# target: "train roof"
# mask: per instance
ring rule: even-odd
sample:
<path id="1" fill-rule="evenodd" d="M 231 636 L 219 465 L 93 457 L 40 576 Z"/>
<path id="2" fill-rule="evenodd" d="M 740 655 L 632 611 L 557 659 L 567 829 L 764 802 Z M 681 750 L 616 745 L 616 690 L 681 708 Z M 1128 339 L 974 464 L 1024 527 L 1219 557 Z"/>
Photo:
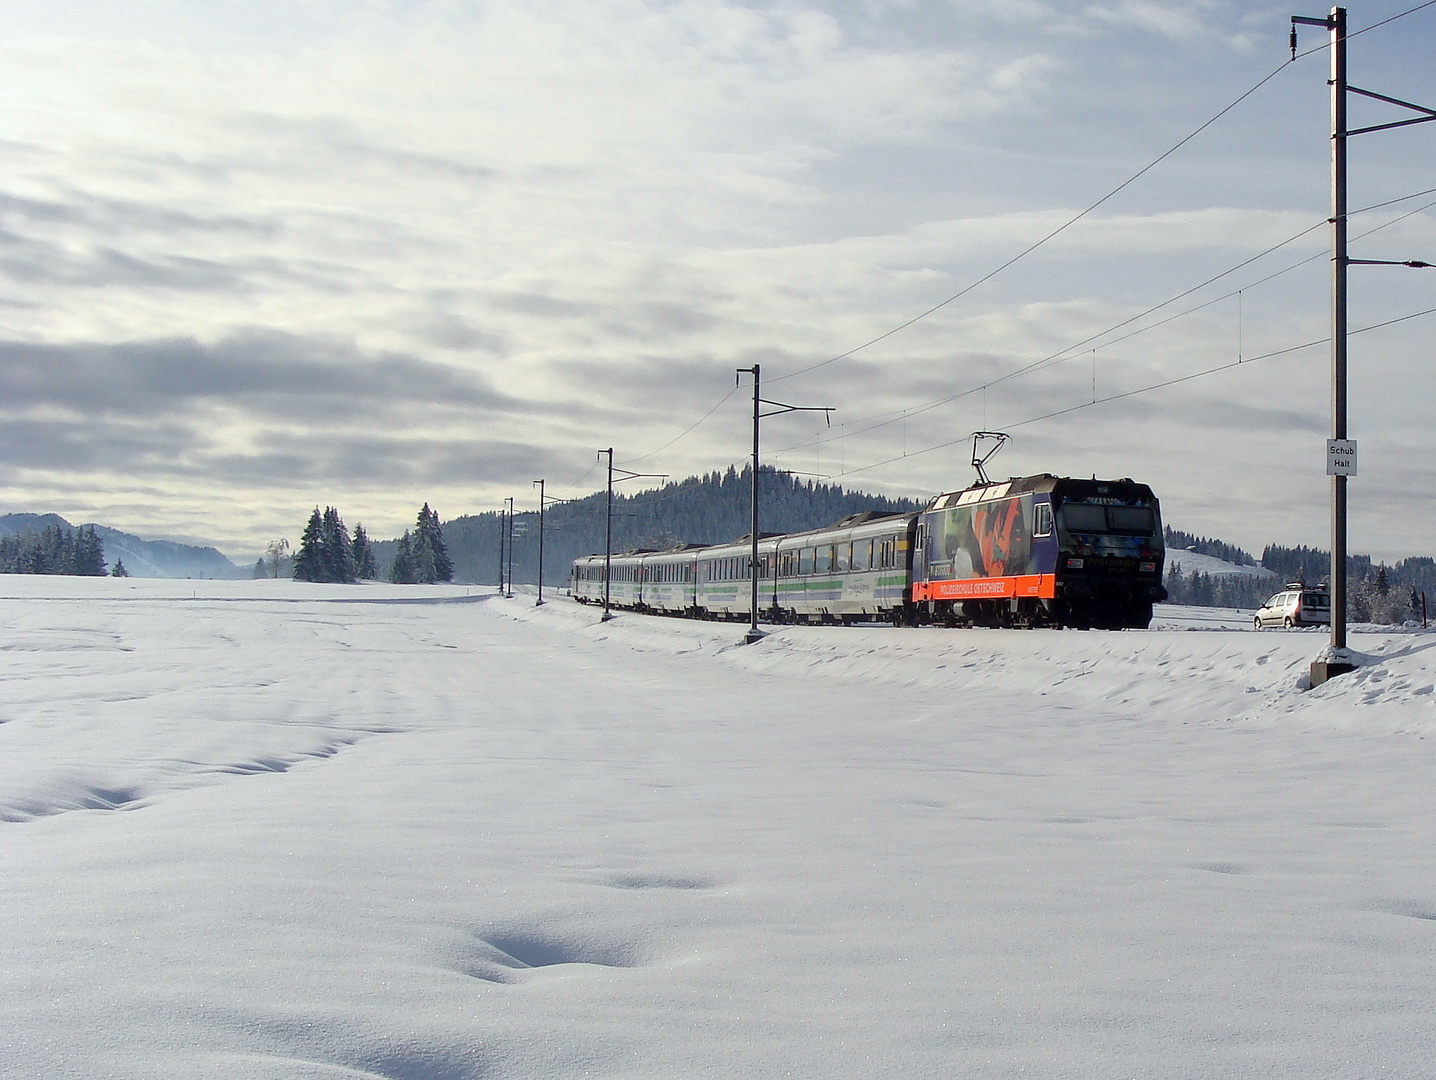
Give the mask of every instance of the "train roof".
<path id="1" fill-rule="evenodd" d="M 925 509 L 929 511 L 946 507 L 1028 494 L 1045 494 L 1056 493 L 1069 498 L 1075 495 L 1081 497 L 1110 493 L 1150 498 L 1154 497 L 1150 488 L 1129 478 L 1111 479 L 1061 477 L 1045 473 L 1024 477 L 1015 477 L 985 484 L 976 483 L 962 490 L 940 494 L 929 501 Z"/>

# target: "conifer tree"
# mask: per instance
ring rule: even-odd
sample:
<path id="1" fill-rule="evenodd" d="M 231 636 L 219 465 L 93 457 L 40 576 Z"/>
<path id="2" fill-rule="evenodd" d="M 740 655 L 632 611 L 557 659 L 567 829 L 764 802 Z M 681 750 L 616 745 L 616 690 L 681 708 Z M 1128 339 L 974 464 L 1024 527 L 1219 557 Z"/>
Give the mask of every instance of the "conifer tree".
<path id="1" fill-rule="evenodd" d="M 413 550 L 413 543 L 411 534 L 407 529 L 398 543 L 390 575 L 391 582 L 407 584 L 415 582 Z"/>
<path id="2" fill-rule="evenodd" d="M 102 541 L 95 531 L 94 526 L 90 525 L 80 530 L 74 542 L 71 573 L 84 576 L 104 576 L 106 572 Z"/>
<path id="3" fill-rule="evenodd" d="M 303 533 L 299 549 L 294 558 L 293 580 L 315 582 L 323 580 L 323 520 L 319 509 L 316 505 Z"/>
<path id="4" fill-rule="evenodd" d="M 352 550 L 346 527 L 333 506 L 325 508 L 321 521 L 321 564 L 323 576 L 320 580 L 333 583 L 353 583 L 356 579 Z"/>
<path id="5" fill-rule="evenodd" d="M 118 578 L 126 578 L 130 576 L 128 571 L 125 567 L 122 560 L 117 558 L 116 562 L 110 572 L 110 576 Z"/>
<path id="6" fill-rule="evenodd" d="M 375 580 L 378 576 L 372 548 L 362 523 L 355 526 L 351 547 L 356 577 L 361 580 Z"/>
<path id="7" fill-rule="evenodd" d="M 52 524 L 39 532 L 0 538 L 0 572 L 8 573 L 101 576 L 106 574 L 102 540 L 91 526 L 73 530 Z"/>
<path id="8" fill-rule="evenodd" d="M 420 582 L 431 583 L 438 581 L 451 581 L 453 576 L 453 564 L 448 554 L 437 512 L 432 510 L 426 502 L 417 517 L 413 546 L 414 579 Z"/>

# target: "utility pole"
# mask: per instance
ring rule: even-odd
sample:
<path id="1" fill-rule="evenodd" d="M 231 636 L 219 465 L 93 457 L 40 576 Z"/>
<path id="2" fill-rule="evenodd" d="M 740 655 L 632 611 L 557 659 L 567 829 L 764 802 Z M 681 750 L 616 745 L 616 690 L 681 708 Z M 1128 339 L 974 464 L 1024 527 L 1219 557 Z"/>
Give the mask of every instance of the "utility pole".
<path id="1" fill-rule="evenodd" d="M 751 516 L 750 526 L 751 542 L 750 568 L 751 602 L 750 627 L 744 639 L 744 644 L 753 644 L 764 636 L 758 627 L 760 565 L 758 520 L 759 488 L 760 421 L 764 418 L 794 412 L 806 411 L 823 412 L 830 426 L 832 407 L 806 407 L 790 405 L 761 398 L 760 383 L 760 365 L 755 363 L 753 367 L 736 369 L 735 381 L 740 383 L 743 372 L 753 375 L 753 434 Z M 774 407 L 771 412 L 761 413 L 761 406 L 766 404 Z"/>
<path id="2" fill-rule="evenodd" d="M 513 537 L 514 509 L 514 497 L 509 497 L 505 500 L 508 504 L 507 531 L 508 548 L 507 583 L 506 598 L 512 598 L 513 555 L 514 551 Z"/>
<path id="3" fill-rule="evenodd" d="M 605 548 L 604 597 L 604 611 L 600 621 L 608 621 L 613 617 L 610 608 L 610 577 L 612 548 L 611 535 L 613 487 L 615 480 L 615 471 L 625 474 L 617 477 L 617 482 L 641 478 L 667 479 L 667 474 L 640 474 L 621 468 L 615 469 L 613 462 L 614 449 L 612 447 L 597 452 L 597 458 L 607 457 L 607 470 Z"/>
<path id="4" fill-rule="evenodd" d="M 505 527 L 506 517 L 506 510 L 502 507 L 500 511 L 499 532 L 498 578 L 498 593 L 501 597 L 504 592 Z"/>
<path id="5" fill-rule="evenodd" d="M 537 479 L 532 484 L 539 486 L 539 535 L 538 558 L 538 597 L 534 606 L 542 606 L 544 602 L 542 595 L 543 581 L 544 531 L 545 479 Z"/>
<path id="6" fill-rule="evenodd" d="M 1436 120 L 1436 110 L 1350 86 L 1347 80 L 1347 9 L 1333 6 L 1327 19 L 1291 16 L 1291 58 L 1296 58 L 1298 24 L 1322 27 L 1330 33 L 1331 141 L 1332 210 L 1331 215 L 1331 437 L 1327 446 L 1327 471 L 1332 477 L 1330 582 L 1331 626 L 1330 645 L 1321 658 L 1311 664 L 1311 682 L 1314 686 L 1356 668 L 1347 647 L 1347 481 L 1356 474 L 1356 444 L 1348 439 L 1347 380 L 1348 297 L 1347 270 L 1350 265 L 1399 265 L 1427 269 L 1430 264 L 1416 260 L 1401 261 L 1348 259 L 1347 251 L 1347 137 Z M 1349 92 L 1424 114 L 1417 118 L 1347 130 L 1347 96 Z"/>
<path id="7" fill-rule="evenodd" d="M 610 579 L 612 546 L 611 540 L 613 470 L 613 447 L 598 452 L 599 457 L 607 455 L 606 517 L 605 534 L 605 555 L 603 601 L 604 607 L 602 622 L 612 619 L 610 608 Z"/>

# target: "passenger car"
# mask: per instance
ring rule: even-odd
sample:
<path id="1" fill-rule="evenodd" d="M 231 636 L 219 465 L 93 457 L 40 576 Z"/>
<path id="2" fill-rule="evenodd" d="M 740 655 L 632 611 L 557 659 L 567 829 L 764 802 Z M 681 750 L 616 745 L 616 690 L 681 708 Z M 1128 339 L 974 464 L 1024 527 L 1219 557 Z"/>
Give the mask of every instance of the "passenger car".
<path id="1" fill-rule="evenodd" d="M 1305 625 L 1329 625 L 1331 620 L 1330 596 L 1324 585 L 1311 588 L 1299 582 L 1287 585 L 1285 590 L 1272 596 L 1256 613 L 1253 620 L 1254 630 L 1278 626 L 1288 628 Z"/>

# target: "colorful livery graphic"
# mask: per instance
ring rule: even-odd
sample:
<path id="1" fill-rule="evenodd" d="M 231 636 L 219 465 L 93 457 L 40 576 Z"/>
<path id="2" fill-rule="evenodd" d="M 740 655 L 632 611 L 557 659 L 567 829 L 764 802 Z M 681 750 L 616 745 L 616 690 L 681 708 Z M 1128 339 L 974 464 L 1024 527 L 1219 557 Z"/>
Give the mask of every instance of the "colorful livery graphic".
<path id="1" fill-rule="evenodd" d="M 918 514 L 858 514 L 819 530 L 759 538 L 759 615 L 775 622 L 845 622 L 885 620 L 900 624 L 1141 628 L 1150 624 L 1153 603 L 1165 599 L 1162 577 L 1164 554 L 1159 506 L 1149 487 L 1129 480 L 1080 480 L 1043 475 L 975 486 L 936 497 Z M 751 613 L 751 540 L 743 538 L 730 544 L 623 553 L 609 558 L 608 603 L 615 608 L 707 618 L 748 619 Z M 575 559 L 571 579 L 572 596 L 582 603 L 603 603 L 605 555 Z"/>

